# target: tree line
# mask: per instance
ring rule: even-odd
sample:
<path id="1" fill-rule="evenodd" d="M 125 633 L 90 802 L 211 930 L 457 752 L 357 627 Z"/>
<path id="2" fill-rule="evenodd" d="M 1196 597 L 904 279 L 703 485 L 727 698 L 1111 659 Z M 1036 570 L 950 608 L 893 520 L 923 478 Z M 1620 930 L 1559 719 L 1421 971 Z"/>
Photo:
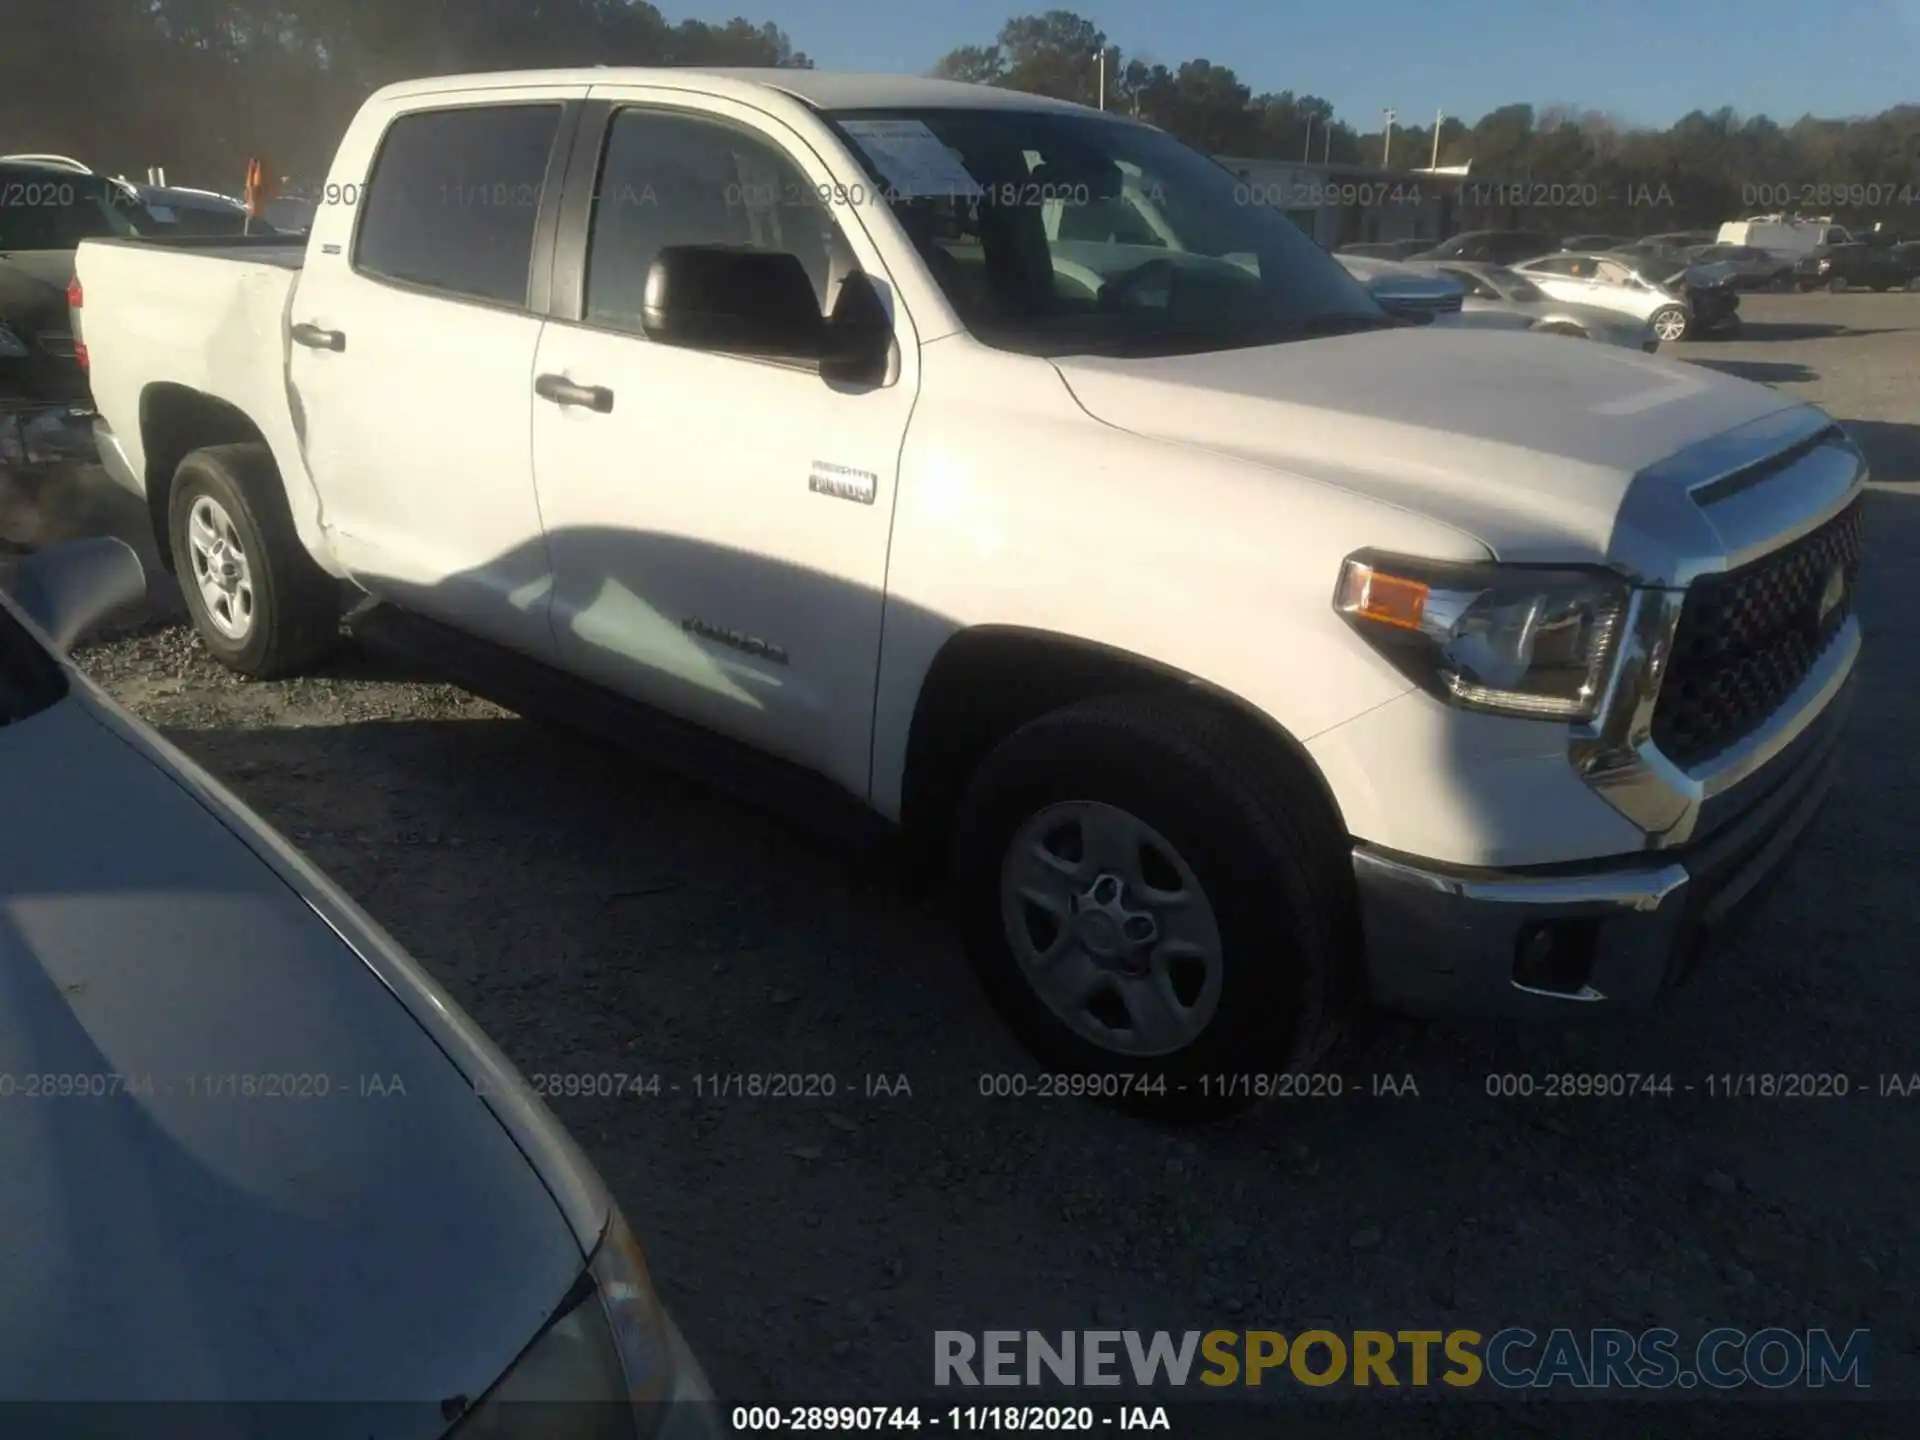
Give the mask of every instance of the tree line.
<path id="1" fill-rule="evenodd" d="M 1336 115 L 1330 102 L 1304 91 L 1255 92 L 1229 68 L 1200 57 L 1170 64 L 1123 52 L 1094 22 L 1069 10 L 1011 17 L 991 43 L 955 48 L 935 66 L 941 76 L 1036 92 L 1091 105 L 1103 99 L 1107 108 L 1147 120 L 1216 155 L 1392 168 L 1469 163 L 1481 183 L 1468 189 L 1524 203 L 1507 206 L 1523 224 L 1529 210 L 1555 229 L 1658 231 L 1709 225 L 1742 213 L 1777 210 L 1829 213 L 1856 224 L 1878 221 L 1899 230 L 1920 231 L 1920 105 L 1904 104 L 1869 117 L 1825 119 L 1806 116 L 1785 124 L 1764 116 L 1742 116 L 1730 107 L 1694 111 L 1667 128 L 1632 127 L 1603 112 L 1562 106 L 1504 105 L 1471 122 L 1452 117 L 1435 124 L 1360 129 Z"/>
<path id="2" fill-rule="evenodd" d="M 669 19 L 648 0 L 11 0 L 0 28 L 0 151 L 59 151 L 128 175 L 164 164 L 172 181 L 237 189 L 248 155 L 265 155 L 278 173 L 318 180 L 349 117 L 371 90 L 392 80 L 439 73 L 569 65 L 812 65 L 776 23 L 736 19 L 720 25 Z M 1512 103 L 1478 118 L 1432 124 L 1363 129 L 1337 115 L 1329 101 L 1305 91 L 1256 92 L 1230 68 L 1200 57 L 1171 63 L 1123 51 L 1093 21 L 1068 10 L 1010 17 L 990 43 L 962 46 L 938 61 L 936 74 L 1096 104 L 1149 121 L 1216 155 L 1376 166 L 1472 163 L 1474 177 L 1530 189 L 1553 210 L 1555 227 L 1675 229 L 1762 209 L 1798 209 L 1920 230 L 1920 104 L 1862 118 L 1777 120 L 1723 109 L 1693 112 L 1665 129 L 1629 126 L 1600 111 Z"/>
<path id="3" fill-rule="evenodd" d="M 318 181 L 349 118 L 372 90 L 396 80 L 449 73 L 578 65 L 811 66 L 773 23 L 670 21 L 647 0 L 8 0 L 0 26 L 0 152 L 67 153 L 100 170 L 142 177 L 149 166 L 165 166 L 169 182 L 238 191 L 248 156 L 264 155 L 277 173 Z"/>

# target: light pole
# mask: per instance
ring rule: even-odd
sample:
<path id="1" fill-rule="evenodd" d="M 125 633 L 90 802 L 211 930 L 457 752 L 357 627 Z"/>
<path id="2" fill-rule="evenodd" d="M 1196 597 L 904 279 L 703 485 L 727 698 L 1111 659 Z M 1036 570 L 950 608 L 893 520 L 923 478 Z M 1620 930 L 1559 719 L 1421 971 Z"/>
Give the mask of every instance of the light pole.
<path id="1" fill-rule="evenodd" d="M 1390 151 L 1392 132 L 1397 113 L 1394 109 L 1388 108 L 1383 111 L 1384 123 L 1382 170 L 1390 168 Z"/>
<path id="2" fill-rule="evenodd" d="M 1440 150 L 1441 130 L 1444 120 L 1444 111 L 1437 111 L 1434 130 L 1430 168 L 1437 171 Z"/>
<path id="3" fill-rule="evenodd" d="M 1104 111 L 1105 106 L 1107 47 L 1102 45 L 1097 52 L 1098 68 L 1098 108 Z"/>
<path id="4" fill-rule="evenodd" d="M 1311 141 L 1314 117 L 1312 112 L 1308 111 L 1306 115 L 1306 136 L 1303 146 L 1303 163 L 1310 163 L 1310 157 Z"/>

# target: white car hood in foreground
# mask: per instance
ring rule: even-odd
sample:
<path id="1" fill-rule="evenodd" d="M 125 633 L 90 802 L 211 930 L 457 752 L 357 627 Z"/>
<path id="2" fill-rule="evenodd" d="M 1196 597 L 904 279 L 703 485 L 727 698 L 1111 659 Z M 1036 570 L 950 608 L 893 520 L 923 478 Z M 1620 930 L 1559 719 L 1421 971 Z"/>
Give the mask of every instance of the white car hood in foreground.
<path id="1" fill-rule="evenodd" d="M 77 681 L 65 699 L 0 729 L 0 1148 L 0 1218 L 7 1236 L 0 1276 L 0 1399 L 390 1402 L 347 1429 L 433 1436 L 445 1427 L 438 1403 L 458 1393 L 476 1399 L 535 1334 L 585 1265 L 579 1238 L 527 1153 L 461 1067 L 477 1055 L 428 1012 L 442 1004 L 396 955 L 364 960 L 255 848 L 251 817 Z"/>
<path id="2" fill-rule="evenodd" d="M 1054 362 L 1079 403 L 1095 418 L 1130 432 L 1226 454 L 1369 496 L 1456 526 L 1482 540 L 1498 559 L 1589 562 L 1605 557 L 1621 500 L 1634 475 L 1677 451 L 1798 403 L 1764 386 L 1612 346 L 1555 342 L 1537 335 L 1436 326 L 1382 331 L 1207 354 L 1142 360 L 1075 357 Z"/>

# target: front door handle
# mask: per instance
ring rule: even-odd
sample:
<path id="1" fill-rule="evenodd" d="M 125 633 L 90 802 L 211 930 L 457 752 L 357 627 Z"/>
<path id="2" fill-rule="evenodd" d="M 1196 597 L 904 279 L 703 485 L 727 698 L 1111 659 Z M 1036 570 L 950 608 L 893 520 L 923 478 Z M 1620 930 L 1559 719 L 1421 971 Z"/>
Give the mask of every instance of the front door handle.
<path id="1" fill-rule="evenodd" d="M 343 352 L 346 347 L 346 338 L 343 332 L 324 329 L 310 323 L 303 322 L 294 324 L 291 330 L 291 337 L 294 342 L 308 348 L 325 350 L 337 353 Z"/>
<path id="2" fill-rule="evenodd" d="M 583 407 L 602 414 L 611 413 L 614 405 L 614 396 L 611 390 L 604 387 L 582 385 L 555 374 L 542 374 L 535 379 L 535 391 L 538 396 L 557 405 Z"/>

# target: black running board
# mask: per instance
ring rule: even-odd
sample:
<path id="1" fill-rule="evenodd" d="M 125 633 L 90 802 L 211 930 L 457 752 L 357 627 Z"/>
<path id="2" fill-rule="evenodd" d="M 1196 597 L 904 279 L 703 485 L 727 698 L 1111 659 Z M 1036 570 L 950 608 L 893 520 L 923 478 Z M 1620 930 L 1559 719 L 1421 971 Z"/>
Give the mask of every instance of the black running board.
<path id="1" fill-rule="evenodd" d="M 829 781 L 812 772 L 613 692 L 496 644 L 384 602 L 370 605 L 350 618 L 350 633 L 369 649 L 396 654 L 470 692 L 515 713 L 560 724 L 748 802 L 782 814 L 808 828 L 862 845 L 885 845 L 897 837 L 897 828 Z"/>

